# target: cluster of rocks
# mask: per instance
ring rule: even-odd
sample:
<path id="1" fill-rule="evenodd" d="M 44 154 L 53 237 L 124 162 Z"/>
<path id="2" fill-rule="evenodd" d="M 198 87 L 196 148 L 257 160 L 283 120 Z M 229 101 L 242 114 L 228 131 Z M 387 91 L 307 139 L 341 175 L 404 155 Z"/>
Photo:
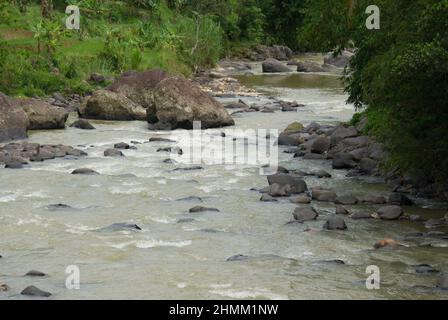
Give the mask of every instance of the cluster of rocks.
<path id="1" fill-rule="evenodd" d="M 298 108 L 304 107 L 305 105 L 297 103 L 297 101 L 293 101 L 291 102 L 275 99 L 262 105 L 257 104 L 253 104 L 249 105 L 241 99 L 236 102 L 225 105 L 225 109 L 233 110 L 237 110 L 232 112 L 232 115 L 239 113 L 253 112 L 272 113 L 276 111 L 289 112 L 296 112 Z"/>
<path id="2" fill-rule="evenodd" d="M 298 122 L 294 122 L 287 127 L 279 136 L 278 141 L 279 145 L 295 147 L 286 151 L 294 154 L 295 157 L 302 157 L 309 160 L 331 160 L 333 169 L 349 169 L 348 176 L 361 175 L 375 175 L 379 174 L 379 165 L 387 156 L 381 144 L 376 142 L 368 136 L 362 135 L 363 125 L 362 123 L 356 128 L 352 126 L 347 127 L 343 125 L 333 126 L 314 123 L 304 126 Z"/>
<path id="3" fill-rule="evenodd" d="M 43 100 L 33 98 L 23 99 L 13 99 L 0 92 L 0 143 L 5 141 L 26 139 L 28 130 L 41 130 L 64 129 L 69 115 L 69 111 L 62 107 L 53 105 Z M 91 129 L 94 127 L 84 121 L 78 121 L 72 126 L 84 129 Z"/>
<path id="4" fill-rule="evenodd" d="M 161 70 L 151 70 L 143 72 L 126 72 L 111 85 L 107 89 L 95 91 L 92 96 L 87 98 L 78 110 L 79 116 L 83 118 L 109 120 L 146 120 L 149 124 L 149 128 L 155 130 L 173 130 L 178 128 L 193 129 L 193 121 L 201 121 L 203 128 L 210 128 L 234 125 L 234 121 L 222 105 L 206 93 L 195 83 L 181 76 L 171 75 Z"/>
<path id="5" fill-rule="evenodd" d="M 252 61 L 263 61 L 270 58 L 276 59 L 282 61 L 286 61 L 292 57 L 294 53 L 289 47 L 280 45 L 269 46 L 261 45 L 257 45 L 251 49 L 243 55 L 243 57 Z"/>
<path id="6" fill-rule="evenodd" d="M 0 147 L 0 163 L 4 164 L 6 168 L 15 168 L 13 169 L 21 168 L 30 162 L 38 162 L 58 158 L 63 158 L 68 156 L 79 157 L 87 155 L 84 151 L 76 149 L 70 146 L 60 145 L 53 145 L 45 144 L 41 145 L 37 143 L 31 143 L 25 141 L 21 142 L 14 142 L 1 146 Z"/>
<path id="7" fill-rule="evenodd" d="M 343 51 L 340 53 L 335 55 L 334 53 L 328 53 L 324 58 L 324 62 L 325 63 L 321 64 L 315 61 L 308 61 L 290 60 L 285 64 L 278 59 L 272 58 L 267 59 L 263 61 L 262 66 L 263 72 L 268 73 L 293 72 L 295 66 L 297 72 L 331 72 L 337 70 L 337 69 L 347 67 L 353 55 L 353 53 L 349 51 Z"/>
<path id="8" fill-rule="evenodd" d="M 248 88 L 240 84 L 240 83 L 237 79 L 227 76 L 226 74 L 214 71 L 209 72 L 204 72 L 199 74 L 195 77 L 194 81 L 199 84 L 200 88 L 205 92 L 210 95 L 214 97 L 225 98 L 232 98 L 238 96 L 254 97 L 260 95 L 256 90 Z"/>
<path id="9" fill-rule="evenodd" d="M 47 100 L 47 102 L 51 105 L 62 108 L 70 112 L 78 110 L 77 109 L 81 103 L 83 98 L 81 95 L 77 94 L 73 94 L 67 97 L 64 97 L 61 93 L 57 92 L 54 92 Z"/>

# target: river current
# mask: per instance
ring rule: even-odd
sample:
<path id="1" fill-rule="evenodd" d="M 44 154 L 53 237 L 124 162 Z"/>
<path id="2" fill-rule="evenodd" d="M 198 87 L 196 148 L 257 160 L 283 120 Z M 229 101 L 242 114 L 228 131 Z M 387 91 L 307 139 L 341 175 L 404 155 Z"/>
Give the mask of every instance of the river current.
<path id="1" fill-rule="evenodd" d="M 406 234 L 429 231 L 420 223 L 406 221 L 354 220 L 347 218 L 348 231 L 322 231 L 326 215 L 334 214 L 334 205 L 330 203 L 312 203 L 320 213 L 318 220 L 301 225 L 287 225 L 296 206 L 285 199 L 272 203 L 260 202 L 260 193 L 249 189 L 267 187 L 266 177 L 259 174 L 259 165 L 204 165 L 202 170 L 172 171 L 184 165 L 162 162 L 170 155 L 156 150 L 161 147 L 174 146 L 187 148 L 182 139 L 184 131 L 150 132 L 144 122 L 107 122 L 93 121 L 96 131 L 71 129 L 32 132 L 30 142 L 72 145 L 87 152 L 88 157 L 77 159 L 57 159 L 34 164 L 22 170 L 0 169 L 0 281 L 12 288 L 7 292 L 0 292 L 0 299 L 23 299 L 19 292 L 31 284 L 53 293 L 53 299 L 402 299 L 447 299 L 448 294 L 422 287 L 435 285 L 437 275 L 416 274 L 414 265 L 429 264 L 438 270 L 448 270 L 448 241 L 435 237 L 405 238 Z M 350 120 L 354 107 L 345 103 L 347 97 L 337 76 L 326 74 L 290 74 L 262 75 L 257 73 L 238 77 L 243 84 L 288 101 L 294 100 L 305 105 L 296 112 L 254 113 L 234 114 L 237 129 L 283 129 L 292 121 L 330 123 Z M 279 147 L 279 164 L 289 169 L 324 169 L 332 174 L 332 179 L 305 178 L 309 187 L 320 186 L 332 188 L 337 192 L 352 192 L 356 195 L 371 193 L 387 196 L 391 189 L 379 178 L 347 178 L 344 170 L 332 170 L 330 162 L 296 159 Z M 417 206 L 405 208 L 406 213 L 437 218 L 447 212 L 441 203 L 419 200 Z M 136 150 L 124 150 L 124 158 L 105 158 L 102 153 L 115 143 L 137 141 Z M 369 264 L 379 266 L 381 273 L 381 289 L 366 290 L 366 268 Z M 79 266 L 81 285 L 79 291 L 65 288 L 66 268 L 71 265 Z M 94 230 L 119 222 L 136 223 L 142 231 L 98 232 Z M 391 237 L 403 244 L 401 248 L 374 250 L 372 244 L 385 237 Z M 98 171 L 101 175 L 73 176 L 70 172 L 83 166 Z M 221 212 L 188 213 L 189 208 L 198 205 L 218 208 Z M 153 136 L 161 136 L 178 141 L 172 144 L 165 142 L 144 143 Z M 23 277 L 30 270 L 40 270 L 48 275 L 42 278 Z M 376 206 L 346 206 L 353 211 L 375 211 Z M 225 261 L 230 257 L 239 254 L 252 257 L 241 261 Z M 259 98 L 242 98 L 249 104 L 266 100 L 268 96 Z M 219 136 L 224 129 L 207 130 L 205 134 Z M 47 205 L 64 203 L 72 208 L 54 208 Z M 193 199 L 182 199 L 191 196 L 202 197 L 203 203 Z M 77 118 L 72 114 L 68 123 Z M 236 99 L 221 99 L 225 103 Z M 345 264 L 337 263 L 333 260 L 343 260 Z M 228 134 L 225 139 L 235 138 Z"/>

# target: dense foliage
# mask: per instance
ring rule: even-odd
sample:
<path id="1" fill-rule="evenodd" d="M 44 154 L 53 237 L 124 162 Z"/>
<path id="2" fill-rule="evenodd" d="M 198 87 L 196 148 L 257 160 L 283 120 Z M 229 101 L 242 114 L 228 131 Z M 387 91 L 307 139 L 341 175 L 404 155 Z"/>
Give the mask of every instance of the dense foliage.
<path id="1" fill-rule="evenodd" d="M 346 47 L 352 44 L 358 49 L 347 73 L 346 89 L 350 96 L 349 101 L 354 103 L 357 108 L 368 115 L 370 132 L 386 143 L 391 155 L 391 164 L 416 176 L 445 181 L 448 176 L 448 142 L 445 138 L 448 134 L 448 0 L 361 0 L 348 2 L 357 2 L 353 12 L 350 16 L 346 0 L 313 0 L 308 3 L 303 38 L 323 50 Z M 368 30 L 365 26 L 367 15 L 364 10 L 373 3 L 380 8 L 381 16 L 380 30 Z M 328 7 L 330 1 L 334 5 Z M 328 12 L 324 8 L 331 8 Z M 341 16 L 341 12 L 348 13 Z"/>

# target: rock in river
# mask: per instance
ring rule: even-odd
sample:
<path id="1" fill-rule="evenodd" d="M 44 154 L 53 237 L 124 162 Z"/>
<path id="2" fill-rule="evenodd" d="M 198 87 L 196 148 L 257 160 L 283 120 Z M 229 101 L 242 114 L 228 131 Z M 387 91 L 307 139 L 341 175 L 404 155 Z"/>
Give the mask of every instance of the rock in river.
<path id="1" fill-rule="evenodd" d="M 27 132 L 28 119 L 26 114 L 24 110 L 12 102 L 9 97 L 0 92 L 0 142 L 6 141 L 10 140 L 23 139 L 27 137 Z"/>
<path id="2" fill-rule="evenodd" d="M 26 276 L 35 277 L 45 277 L 46 275 L 46 274 L 40 271 L 34 270 L 32 270 L 28 272 L 24 275 Z"/>
<path id="3" fill-rule="evenodd" d="M 94 130 L 95 128 L 90 122 L 84 119 L 79 119 L 71 124 L 70 127 L 72 127 L 85 130 Z"/>
<path id="4" fill-rule="evenodd" d="M 345 221 L 339 216 L 335 216 L 337 215 L 329 217 L 323 226 L 324 229 L 331 230 L 346 230 L 347 228 Z"/>
<path id="5" fill-rule="evenodd" d="M 42 290 L 34 286 L 27 286 L 21 293 L 21 295 L 31 296 L 40 297 L 50 297 L 52 294 L 48 292 Z"/>
<path id="6" fill-rule="evenodd" d="M 65 123 L 67 119 L 69 114 L 64 108 L 58 107 L 53 106 L 48 103 L 41 100 L 35 99 L 20 99 L 16 101 L 23 109 L 26 113 L 28 118 L 28 124 L 27 128 L 30 130 L 53 129 L 65 129 Z"/>
<path id="7" fill-rule="evenodd" d="M 120 94 L 106 90 L 97 90 L 78 108 L 79 118 L 109 120 L 126 121 L 135 120 L 146 120 L 146 111 L 142 106 L 137 104 Z"/>
<path id="8" fill-rule="evenodd" d="M 78 168 L 80 169 L 76 169 L 70 174 L 79 175 L 98 175 L 99 173 L 91 169 L 87 168 Z"/>
<path id="9" fill-rule="evenodd" d="M 281 62 L 275 59 L 270 58 L 262 62 L 262 69 L 264 73 L 271 73 L 288 72 L 292 72 L 292 70 L 284 64 Z"/>
<path id="10" fill-rule="evenodd" d="M 437 288 L 444 290 L 448 290 L 448 276 L 447 274 L 444 274 L 440 275 L 437 281 L 437 285 L 436 283 Z"/>
<path id="11" fill-rule="evenodd" d="M 410 206 L 414 204 L 414 201 L 413 201 L 405 195 L 400 193 L 398 193 L 394 192 L 396 193 L 391 193 L 388 200 L 388 203 L 393 205 L 402 206 L 400 205 Z"/>
<path id="12" fill-rule="evenodd" d="M 155 130 L 193 129 L 193 122 L 199 121 L 202 129 L 221 127 L 234 125 L 234 121 L 225 108 L 216 100 L 201 90 L 199 86 L 195 84 L 191 81 L 181 76 L 173 76 L 160 81 L 155 88 L 153 94 L 153 105 L 147 108 L 147 119 L 150 129 Z"/>
<path id="13" fill-rule="evenodd" d="M 400 218 L 403 214 L 403 210 L 400 206 L 393 205 L 389 206 L 381 207 L 377 212 L 379 216 L 382 220 L 396 220 Z"/>
<path id="14" fill-rule="evenodd" d="M 300 194 L 308 190 L 307 186 L 304 180 L 299 177 L 287 174 L 277 174 L 273 175 L 267 176 L 267 178 L 269 185 L 277 184 L 281 187 L 283 187 L 289 185 L 291 194 Z"/>
<path id="15" fill-rule="evenodd" d="M 337 198 L 337 194 L 334 191 L 330 190 L 328 190 L 315 188 L 313 189 L 312 190 L 312 199 L 314 200 L 326 202 L 333 202 Z"/>
<path id="16" fill-rule="evenodd" d="M 312 207 L 299 207 L 295 209 L 293 213 L 293 216 L 295 220 L 302 223 L 302 222 L 315 220 L 318 216 L 318 214 L 314 208 Z"/>
<path id="17" fill-rule="evenodd" d="M 108 149 L 104 151 L 104 156 L 107 157 L 123 157 L 124 155 L 120 150 L 114 149 Z"/>
<path id="18" fill-rule="evenodd" d="M 108 226 L 97 230 L 97 231 L 106 232 L 129 231 L 138 231 L 142 230 L 138 225 L 131 223 L 115 223 Z"/>
<path id="19" fill-rule="evenodd" d="M 201 206 L 196 206 L 194 207 L 189 209 L 189 213 L 207 212 L 220 212 L 220 210 L 216 208 L 205 207 Z"/>

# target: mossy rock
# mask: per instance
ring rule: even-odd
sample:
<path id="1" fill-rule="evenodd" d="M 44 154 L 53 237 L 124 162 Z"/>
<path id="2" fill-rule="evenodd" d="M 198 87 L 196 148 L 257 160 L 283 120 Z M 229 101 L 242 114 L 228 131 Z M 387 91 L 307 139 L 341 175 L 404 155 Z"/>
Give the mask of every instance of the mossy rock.
<path id="1" fill-rule="evenodd" d="M 284 133 L 291 133 L 300 132 L 304 127 L 302 123 L 298 122 L 294 122 L 290 124 L 289 124 L 285 130 L 284 129 Z"/>

